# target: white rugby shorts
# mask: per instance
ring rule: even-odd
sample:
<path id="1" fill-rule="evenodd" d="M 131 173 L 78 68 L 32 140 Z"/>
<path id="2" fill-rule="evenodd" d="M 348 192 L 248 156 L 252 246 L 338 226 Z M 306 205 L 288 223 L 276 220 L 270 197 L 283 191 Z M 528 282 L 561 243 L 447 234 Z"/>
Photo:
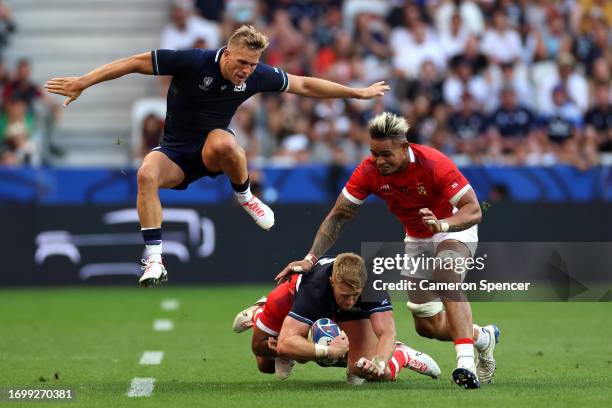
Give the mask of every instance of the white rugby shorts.
<path id="1" fill-rule="evenodd" d="M 417 238 L 406 235 L 404 240 L 405 244 L 405 253 L 410 257 L 435 257 L 437 248 L 441 242 L 451 239 L 464 243 L 473 257 L 475 255 L 478 243 L 478 225 L 475 225 L 465 230 L 456 232 L 442 232 L 435 234 L 431 237 L 425 238 Z M 428 279 L 431 275 L 431 271 L 423 270 L 417 270 L 412 273 L 404 269 L 400 273 L 405 276 L 410 276 Z"/>

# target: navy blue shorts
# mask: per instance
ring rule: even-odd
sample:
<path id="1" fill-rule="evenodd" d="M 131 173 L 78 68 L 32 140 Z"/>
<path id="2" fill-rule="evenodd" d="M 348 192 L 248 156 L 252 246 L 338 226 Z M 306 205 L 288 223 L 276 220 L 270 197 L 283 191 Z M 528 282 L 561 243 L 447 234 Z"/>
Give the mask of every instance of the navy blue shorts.
<path id="1" fill-rule="evenodd" d="M 180 184 L 171 188 L 175 190 L 183 190 L 187 189 L 188 185 L 197 180 L 203 177 L 209 177 L 214 178 L 222 174 L 222 171 L 216 172 L 211 172 L 204 164 L 202 158 L 202 150 L 207 137 L 208 133 L 213 130 L 212 128 L 200 142 L 193 144 L 189 144 L 177 145 L 172 143 L 169 145 L 165 144 L 163 139 L 160 145 L 151 151 L 159 151 L 163 153 L 173 162 L 179 166 L 186 176 Z M 223 129 L 235 136 L 233 130 L 227 128 Z"/>

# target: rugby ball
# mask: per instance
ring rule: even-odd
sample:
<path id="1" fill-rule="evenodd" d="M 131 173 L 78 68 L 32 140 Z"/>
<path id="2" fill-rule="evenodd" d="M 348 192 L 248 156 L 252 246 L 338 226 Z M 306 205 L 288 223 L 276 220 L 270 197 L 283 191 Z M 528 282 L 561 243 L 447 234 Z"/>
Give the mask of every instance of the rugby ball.
<path id="1" fill-rule="evenodd" d="M 332 339 L 340 335 L 340 327 L 332 320 L 325 317 L 314 322 L 309 333 L 309 337 L 314 343 L 327 346 L 331 343 Z M 318 361 L 320 365 L 334 365 L 338 360 L 323 359 Z"/>

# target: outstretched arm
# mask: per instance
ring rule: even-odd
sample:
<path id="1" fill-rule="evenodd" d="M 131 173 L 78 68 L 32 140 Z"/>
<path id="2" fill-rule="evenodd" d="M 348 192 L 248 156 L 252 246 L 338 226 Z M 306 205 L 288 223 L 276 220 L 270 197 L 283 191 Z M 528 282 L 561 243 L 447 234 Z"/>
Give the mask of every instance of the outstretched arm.
<path id="1" fill-rule="evenodd" d="M 333 82 L 319 78 L 290 75 L 288 73 L 289 85 L 287 92 L 299 95 L 320 98 L 346 98 L 371 99 L 379 96 L 383 96 L 386 91 L 389 91 L 390 87 L 383 81 L 375 83 L 366 88 L 352 88 Z"/>
<path id="2" fill-rule="evenodd" d="M 44 86 L 50 92 L 68 97 L 63 104 L 65 107 L 78 98 L 83 91 L 89 87 L 98 83 L 115 79 L 131 73 L 138 73 L 152 75 L 153 69 L 150 52 L 146 52 L 117 60 L 99 67 L 88 73 L 79 77 L 69 77 L 53 78 L 46 82 Z"/>
<path id="3" fill-rule="evenodd" d="M 314 241 L 307 257 L 303 260 L 290 263 L 275 279 L 278 281 L 288 275 L 295 272 L 308 272 L 316 262 L 311 259 L 311 256 L 317 259 L 326 253 L 333 245 L 339 237 L 346 223 L 354 217 L 359 207 L 360 206 L 348 200 L 342 192 L 338 197 L 334 206 L 322 223 L 315 237 Z"/>

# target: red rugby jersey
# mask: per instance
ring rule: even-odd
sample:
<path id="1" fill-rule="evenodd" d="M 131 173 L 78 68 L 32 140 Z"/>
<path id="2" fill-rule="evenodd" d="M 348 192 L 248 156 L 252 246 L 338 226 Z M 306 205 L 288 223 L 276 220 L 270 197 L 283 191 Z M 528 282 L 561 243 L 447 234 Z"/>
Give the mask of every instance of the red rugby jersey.
<path id="1" fill-rule="evenodd" d="M 454 206 L 471 187 L 467 180 L 449 158 L 437 150 L 426 146 L 411 143 L 408 152 L 410 162 L 406 169 L 399 173 L 384 176 L 380 173 L 372 156 L 366 157 L 355 170 L 343 190 L 344 197 L 357 204 L 362 204 L 370 194 L 375 194 L 385 201 L 390 212 L 394 214 L 403 224 L 407 235 L 418 238 L 427 238 L 433 235 L 422 222 L 418 211 L 423 208 L 429 208 L 439 220 L 452 216 Z"/>

